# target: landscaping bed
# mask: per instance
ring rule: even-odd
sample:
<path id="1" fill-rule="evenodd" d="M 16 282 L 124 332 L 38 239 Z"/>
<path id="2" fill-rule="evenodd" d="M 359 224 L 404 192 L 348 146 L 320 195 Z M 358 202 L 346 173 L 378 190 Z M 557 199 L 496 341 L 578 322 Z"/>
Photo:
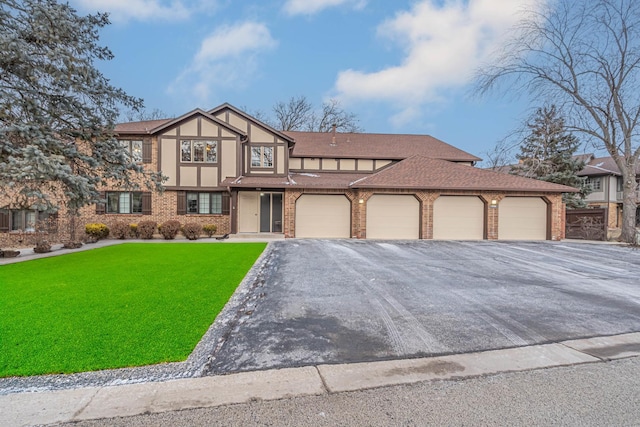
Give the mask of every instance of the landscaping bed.
<path id="1" fill-rule="evenodd" d="M 160 244 L 130 243 L 13 264 L 0 267 L 0 377 L 79 372 L 102 369 L 137 366 L 185 360 L 214 320 L 265 247 L 265 243 L 211 244 Z"/>

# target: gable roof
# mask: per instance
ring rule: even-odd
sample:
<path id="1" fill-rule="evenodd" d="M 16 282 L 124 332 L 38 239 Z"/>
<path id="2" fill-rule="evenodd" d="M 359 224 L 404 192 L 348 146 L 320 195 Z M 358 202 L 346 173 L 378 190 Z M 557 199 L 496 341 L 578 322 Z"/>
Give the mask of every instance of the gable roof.
<path id="1" fill-rule="evenodd" d="M 252 122 L 262 127 L 279 136 L 283 139 L 289 142 L 293 142 L 292 138 L 286 134 L 282 132 L 277 130 L 263 122 L 250 115 L 228 103 L 224 103 L 219 106 L 212 109 L 208 111 L 208 114 L 214 115 L 226 109 L 233 111 L 236 114 L 251 122 Z"/>
<path id="2" fill-rule="evenodd" d="M 202 116 L 231 132 L 241 136 L 246 136 L 245 132 L 223 121 L 199 108 L 197 108 L 179 117 L 172 119 L 166 119 L 145 121 L 117 124 L 115 128 L 115 132 L 121 134 L 154 134 L 162 131 L 181 122 L 197 116 Z"/>
<path id="3" fill-rule="evenodd" d="M 359 133 L 343 133 L 287 131 L 283 132 L 296 140 L 292 155 L 294 157 L 365 158 L 388 159 L 404 159 L 414 155 L 422 155 L 433 158 L 458 162 L 475 162 L 481 159 L 428 135 L 394 134 Z"/>
<path id="4" fill-rule="evenodd" d="M 577 192 L 575 188 L 543 181 L 511 175 L 435 159 L 420 155 L 415 155 L 375 173 L 365 177 L 351 185 L 352 188 L 393 188 L 416 189 L 451 190 L 547 192 L 561 193 L 566 192 Z"/>

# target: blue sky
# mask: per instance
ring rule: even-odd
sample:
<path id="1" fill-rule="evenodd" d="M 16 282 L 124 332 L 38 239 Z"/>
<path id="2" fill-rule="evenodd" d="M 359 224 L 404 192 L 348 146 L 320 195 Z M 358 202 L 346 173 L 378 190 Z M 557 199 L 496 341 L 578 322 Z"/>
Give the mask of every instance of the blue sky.
<path id="1" fill-rule="evenodd" d="M 101 32 L 101 42 L 113 51 L 116 59 L 97 65 L 105 75 L 131 95 L 144 98 L 147 110 L 159 109 L 171 116 L 181 115 L 197 107 L 205 109 L 227 102 L 251 112 L 260 111 L 268 114 L 274 103 L 302 94 L 316 105 L 331 98 L 338 99 L 346 110 L 356 113 L 366 132 L 429 134 L 481 157 L 525 119 L 530 112 L 526 96 L 517 99 L 495 95 L 480 99 L 470 96 L 473 71 L 505 43 L 507 30 L 516 20 L 522 7 L 541 7 L 542 0 L 236 0 L 68 0 L 80 13 L 109 12 L 113 23 Z"/>

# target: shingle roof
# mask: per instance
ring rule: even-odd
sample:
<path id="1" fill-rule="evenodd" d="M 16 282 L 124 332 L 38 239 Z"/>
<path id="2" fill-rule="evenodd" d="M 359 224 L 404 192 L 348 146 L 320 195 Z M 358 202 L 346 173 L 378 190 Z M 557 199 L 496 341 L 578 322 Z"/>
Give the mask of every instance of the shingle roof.
<path id="1" fill-rule="evenodd" d="M 576 175 L 583 176 L 590 176 L 609 175 L 622 176 L 621 172 L 615 161 L 612 157 L 603 157 L 599 158 L 594 158 Z M 640 162 L 636 168 L 636 173 L 640 174 Z"/>
<path id="2" fill-rule="evenodd" d="M 285 177 L 251 176 L 244 176 L 236 178 L 228 178 L 221 183 L 222 186 L 236 187 L 283 188 L 319 188 L 326 189 L 349 188 L 350 184 L 363 178 L 369 174 L 355 173 L 291 173 Z"/>
<path id="3" fill-rule="evenodd" d="M 149 120 L 145 121 L 122 123 L 116 125 L 115 130 L 117 133 L 124 134 L 148 134 L 151 130 L 163 125 L 173 120 L 174 119 L 168 118 L 170 119 Z"/>
<path id="4" fill-rule="evenodd" d="M 404 160 L 366 177 L 351 185 L 352 188 L 395 188 L 445 190 L 481 190 L 537 192 L 577 192 L 575 188 L 543 181 L 520 177 L 492 171 L 430 158 L 421 155 L 417 155 Z"/>
<path id="5" fill-rule="evenodd" d="M 333 142 L 333 133 L 288 131 L 284 133 L 296 139 L 292 157 L 320 157 L 343 158 L 403 159 L 414 155 L 422 155 L 433 158 L 454 161 L 475 162 L 481 159 L 430 136 L 426 135 L 392 134 L 358 133 L 335 133 L 335 142 Z"/>
<path id="6" fill-rule="evenodd" d="M 574 188 L 542 181 L 514 176 L 431 158 L 424 156 L 416 155 L 388 167 L 374 174 L 352 173 L 291 173 L 285 177 L 252 176 L 226 179 L 221 185 L 230 187 L 297 188 L 314 188 L 333 189 L 356 188 L 374 188 L 385 189 L 390 188 L 436 190 L 506 191 L 559 193 L 564 192 L 577 192 Z"/>

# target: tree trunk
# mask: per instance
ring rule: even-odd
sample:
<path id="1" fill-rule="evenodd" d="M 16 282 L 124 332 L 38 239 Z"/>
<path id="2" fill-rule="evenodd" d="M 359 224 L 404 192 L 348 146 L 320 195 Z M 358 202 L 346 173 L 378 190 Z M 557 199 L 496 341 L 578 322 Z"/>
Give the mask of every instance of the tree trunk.
<path id="1" fill-rule="evenodd" d="M 637 190 L 638 186 L 636 180 L 635 168 L 633 166 L 623 174 L 624 181 L 623 190 L 623 206 L 621 238 L 622 242 L 635 243 L 636 227 L 636 212 L 638 200 L 637 199 Z"/>

